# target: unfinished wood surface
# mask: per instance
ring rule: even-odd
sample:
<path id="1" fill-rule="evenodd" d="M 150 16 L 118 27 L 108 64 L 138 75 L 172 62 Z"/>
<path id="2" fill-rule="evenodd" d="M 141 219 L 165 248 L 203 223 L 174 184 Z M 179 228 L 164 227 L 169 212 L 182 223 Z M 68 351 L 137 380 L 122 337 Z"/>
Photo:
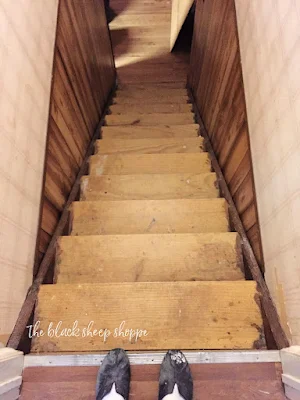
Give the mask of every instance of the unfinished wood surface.
<path id="1" fill-rule="evenodd" d="M 148 105 L 143 104 L 143 100 L 141 100 L 141 103 L 131 104 L 113 104 L 110 108 L 110 114 L 124 114 L 131 113 L 142 114 L 165 113 L 185 113 L 192 112 L 192 104 L 174 104 L 170 103 L 164 104 L 155 104 L 157 103 L 150 104 L 146 104 Z"/>
<path id="2" fill-rule="evenodd" d="M 236 23 L 235 0 L 222 1 L 214 0 L 204 2 L 197 0 L 194 34 L 191 57 L 191 66 L 188 80 L 200 112 L 227 183 L 232 191 L 232 195 L 238 191 L 241 195 L 235 198 L 235 203 L 241 217 L 245 209 L 243 204 L 245 198 L 249 199 L 247 207 L 253 206 L 255 211 L 252 215 L 252 220 L 249 226 L 257 225 L 258 221 L 249 142 L 245 100 Z M 251 245 L 255 250 L 255 254 L 262 267 L 263 261 L 260 234 L 251 237 L 249 227 L 247 232 Z"/>
<path id="3" fill-rule="evenodd" d="M 55 326 L 63 320 L 63 327 L 72 328 L 74 321 L 78 320 L 78 328 L 81 332 L 94 320 L 93 328 L 99 330 L 108 330 L 112 333 L 105 342 L 102 336 L 86 337 L 50 337 L 46 335 L 34 338 L 32 352 L 97 351 L 106 350 L 116 347 L 133 350 L 160 350 L 174 348 L 181 348 L 184 342 L 185 349 L 251 349 L 263 346 L 261 336 L 263 329 L 258 296 L 255 282 L 236 281 L 234 282 L 182 282 L 91 284 L 77 284 L 43 285 L 40 290 L 35 315 L 35 321 L 40 321 L 40 329 L 46 331 L 51 321 Z M 119 327 L 125 320 L 122 331 L 129 329 L 147 331 L 147 335 L 144 335 L 137 340 L 119 335 Z M 116 337 L 113 335 L 117 327 Z"/>
<path id="4" fill-rule="evenodd" d="M 211 171 L 211 165 L 208 153 L 202 153 L 159 154 L 122 154 L 100 155 L 95 155 L 90 158 L 90 174 L 95 176 L 108 175 L 153 174 L 165 174 L 188 173 L 207 173 Z"/>
<path id="5" fill-rule="evenodd" d="M 233 364 L 191 364 L 194 387 L 193 400 L 231 400 L 235 399 L 244 400 L 263 400 L 269 397 L 273 400 L 286 400 L 281 380 L 281 364 L 269 363 L 240 363 Z M 95 400 L 95 390 L 98 367 L 74 367 L 34 367 L 25 369 L 23 375 L 23 382 L 21 394 L 21 400 L 56 400 L 61 397 L 66 400 Z M 158 394 L 158 385 L 160 365 L 145 365 L 143 366 L 131 366 L 130 400 L 138 399 L 149 400 L 156 399 Z"/>
<path id="6" fill-rule="evenodd" d="M 162 138 L 188 138 L 192 137 L 194 138 L 198 136 L 199 128 L 199 124 L 189 124 L 187 125 L 159 126 L 147 127 L 149 126 L 139 127 L 135 126 L 113 127 L 102 127 L 101 131 L 101 135 L 102 139 L 140 139 L 145 138 L 149 139 Z"/>
<path id="7" fill-rule="evenodd" d="M 192 112 L 184 113 L 162 113 L 144 114 L 132 113 L 134 112 L 120 115 L 107 115 L 105 121 L 107 126 L 120 126 L 125 125 L 140 126 L 144 125 L 148 126 L 155 125 L 178 125 L 191 124 L 195 122 L 194 116 Z"/>
<path id="8" fill-rule="evenodd" d="M 226 232 L 229 230 L 228 221 L 227 204 L 224 199 L 178 199 L 174 200 L 138 200 L 79 202 L 74 202 L 72 208 L 72 235 L 101 235 L 163 233 L 193 233 Z"/>
<path id="9" fill-rule="evenodd" d="M 145 98 L 152 97 L 160 97 L 162 96 L 169 99 L 171 102 L 173 97 L 188 96 L 187 89 L 183 88 L 176 89 L 172 89 L 165 87 L 161 88 L 160 86 L 154 86 L 150 85 L 146 86 L 138 87 L 138 89 L 129 86 L 127 89 L 117 90 L 115 98 L 118 99 L 130 97 L 131 98 L 135 98 L 142 99 L 142 102 Z"/>
<path id="10" fill-rule="evenodd" d="M 61 237 L 58 243 L 55 274 L 57 283 L 88 283 L 131 282 L 196 281 L 200 280 L 214 281 L 225 280 L 232 281 L 244 279 L 243 269 L 243 263 L 239 238 L 236 233 L 209 233 L 207 234 L 169 234 L 133 235 Z"/>
<path id="11" fill-rule="evenodd" d="M 53 78 L 48 135 L 47 154 L 45 168 L 45 181 L 43 195 L 43 201 L 36 266 L 38 266 L 46 251 L 79 170 L 91 138 L 98 123 L 105 104 L 115 80 L 115 73 L 103 2 L 90 2 L 84 6 L 82 2 L 70 2 L 60 1 L 56 46 L 54 60 Z"/>
<path id="12" fill-rule="evenodd" d="M 162 104 L 186 104 L 190 103 L 189 97 L 187 95 L 175 96 L 174 95 L 171 99 L 169 96 L 158 96 L 152 95 L 154 96 L 148 96 L 142 99 L 129 96 L 119 97 L 120 98 L 116 97 L 113 99 L 113 104 L 124 105 L 129 105 L 134 104 L 132 105 L 141 104 L 145 105 Z"/>
<path id="13" fill-rule="evenodd" d="M 171 138 L 149 139 L 134 139 L 130 140 L 124 139 L 108 139 L 98 140 L 96 144 L 96 154 L 110 154 L 121 153 L 138 154 L 136 153 L 144 154 L 167 153 L 198 153 L 203 152 L 203 138 L 198 137 L 196 138 Z"/>
<path id="14" fill-rule="evenodd" d="M 149 84 L 145 83 L 136 83 L 126 84 L 118 83 L 118 92 L 123 91 L 137 91 L 139 90 L 144 91 L 156 89 L 160 90 L 161 89 L 168 89 L 166 90 L 175 89 L 186 89 L 186 82 L 169 82 L 165 83 L 156 83 L 158 84 L 152 83 Z M 150 63 L 151 59 L 147 61 Z M 138 61 L 137 57 L 135 61 Z M 176 62 L 176 59 L 173 60 Z"/>
<path id="15" fill-rule="evenodd" d="M 214 198 L 219 197 L 219 192 L 215 173 L 207 173 L 205 174 L 161 174 L 133 175 L 104 175 L 100 177 L 86 176 L 82 178 L 80 199 L 89 201 L 102 200 L 141 200 L 150 199 L 154 200 L 192 198 Z"/>

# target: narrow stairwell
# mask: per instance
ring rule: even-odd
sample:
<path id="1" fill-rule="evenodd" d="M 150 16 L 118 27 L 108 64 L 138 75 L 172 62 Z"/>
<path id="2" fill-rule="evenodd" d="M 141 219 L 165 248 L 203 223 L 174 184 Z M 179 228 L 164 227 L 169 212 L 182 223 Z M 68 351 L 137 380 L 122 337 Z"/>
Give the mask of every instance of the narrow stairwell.
<path id="1" fill-rule="evenodd" d="M 217 349 L 249 349 L 265 347 L 259 297 L 255 282 L 245 280 L 240 240 L 236 232 L 230 232 L 227 203 L 219 194 L 216 176 L 212 170 L 209 157 L 199 131 L 180 70 L 180 78 L 168 84 L 168 74 L 164 75 L 165 68 L 152 82 L 147 72 L 139 75 L 139 85 L 121 80 L 93 155 L 90 160 L 89 175 L 82 178 L 80 201 L 73 203 L 70 236 L 61 237 L 58 244 L 54 285 L 42 285 L 35 313 L 35 322 L 40 321 L 39 328 L 47 332 L 49 326 L 56 330 L 33 338 L 32 352 L 97 352 L 117 347 L 129 350 L 153 351 L 179 348 L 184 350 Z M 166 69 L 171 70 L 172 64 Z"/>

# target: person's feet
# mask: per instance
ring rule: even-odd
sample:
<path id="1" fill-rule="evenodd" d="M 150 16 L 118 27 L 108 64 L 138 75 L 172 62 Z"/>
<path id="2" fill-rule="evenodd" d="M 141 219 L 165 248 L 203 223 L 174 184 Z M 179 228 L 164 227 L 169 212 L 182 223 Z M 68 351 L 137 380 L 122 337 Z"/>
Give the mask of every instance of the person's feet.
<path id="1" fill-rule="evenodd" d="M 187 361 L 185 357 L 182 352 L 175 350 L 169 350 L 164 358 L 161 366 L 159 382 L 159 393 L 158 400 L 179 399 L 192 400 L 193 394 L 193 382 L 191 372 Z"/>
<path id="2" fill-rule="evenodd" d="M 121 349 L 114 349 L 108 353 L 103 362 L 99 370 L 97 379 L 96 392 L 96 400 L 102 400 L 109 394 L 111 394 L 113 398 L 118 398 L 117 395 L 121 396 L 120 399 L 128 400 L 129 396 L 130 378 L 130 366 L 128 357 L 125 351 Z"/>

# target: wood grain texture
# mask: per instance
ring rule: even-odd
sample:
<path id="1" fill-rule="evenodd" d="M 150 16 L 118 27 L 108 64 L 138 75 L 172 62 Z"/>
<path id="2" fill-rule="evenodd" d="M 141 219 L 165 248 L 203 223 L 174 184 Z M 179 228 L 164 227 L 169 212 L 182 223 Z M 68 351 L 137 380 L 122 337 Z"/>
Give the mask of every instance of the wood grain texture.
<path id="1" fill-rule="evenodd" d="M 191 58 L 191 67 L 188 80 L 204 123 L 206 127 L 215 152 L 224 175 L 234 197 L 236 206 L 241 216 L 248 207 L 252 207 L 250 227 L 258 223 L 250 150 L 245 100 L 236 23 L 235 4 L 234 0 L 223 1 L 215 0 L 203 2 L 198 0 L 196 9 L 195 26 Z M 250 233 L 247 229 L 248 236 L 253 247 L 260 266 L 263 267 L 263 257 L 261 247 L 260 234 L 251 237 Z"/>
<path id="2" fill-rule="evenodd" d="M 74 202 L 72 208 L 72 235 L 95 235 L 136 234 L 159 233 L 197 233 L 220 232 L 227 232 L 229 229 L 227 209 L 227 202 L 223 199 L 179 199 L 175 200 L 130 200 L 114 201 Z"/>
<path id="3" fill-rule="evenodd" d="M 50 322 L 56 325 L 63 320 L 63 326 L 72 328 L 79 315 L 78 327 L 82 333 L 92 320 L 96 330 L 107 329 L 112 333 L 105 342 L 100 335 L 92 337 L 72 336 L 50 337 L 46 334 L 34 338 L 32 352 L 97 351 L 106 350 L 116 347 L 133 350 L 162 350 L 172 348 L 180 348 L 184 342 L 185 349 L 251 349 L 261 345 L 262 320 L 255 282 L 245 281 L 233 282 L 170 282 L 95 284 L 71 284 L 43 285 L 40 290 L 39 297 L 35 313 L 35 321 L 40 321 L 40 329 L 46 331 Z M 115 329 L 120 327 L 122 320 L 126 322 L 124 328 L 146 330 L 147 334 L 135 340 L 118 334 L 114 337 Z"/>
<path id="4" fill-rule="evenodd" d="M 213 173 L 205 174 L 155 174 L 137 175 L 105 175 L 97 177 L 87 176 L 83 177 L 81 181 L 81 194 L 80 199 L 89 201 L 100 200 L 137 200 L 150 199 L 155 200 L 189 198 L 214 198 L 219 197 L 219 191 L 216 182 L 216 175 Z"/>
<path id="5" fill-rule="evenodd" d="M 129 105 L 134 104 L 132 105 L 141 104 L 145 105 L 162 104 L 185 104 L 189 103 L 189 99 L 187 95 L 174 96 L 173 95 L 171 99 L 169 96 L 156 96 L 154 95 L 150 96 L 150 95 L 142 99 L 141 101 L 141 98 L 129 96 L 117 97 L 116 96 L 113 100 L 113 104 L 122 105 Z"/>
<path id="6" fill-rule="evenodd" d="M 161 138 L 181 138 L 194 137 L 194 138 L 198 136 L 199 128 L 199 124 L 190 124 L 188 125 L 159 126 L 147 127 L 126 126 L 124 127 L 102 127 L 101 131 L 101 135 L 102 139 L 135 139 L 146 138 L 150 139 Z"/>
<path id="7" fill-rule="evenodd" d="M 56 283 L 91 283 L 164 281 L 227 280 L 231 281 L 244 279 L 242 268 L 243 263 L 239 238 L 236 233 L 211 233 L 206 234 L 173 234 L 163 235 L 159 234 L 143 235 L 114 235 L 66 237 L 59 238 L 56 261 Z"/>
<path id="8" fill-rule="evenodd" d="M 159 97 L 163 96 L 165 98 L 169 98 L 171 104 L 172 102 L 172 98 L 175 97 L 187 96 L 187 90 L 183 88 L 171 88 L 158 86 L 154 86 L 150 85 L 146 86 L 144 85 L 141 89 L 140 85 L 137 90 L 135 87 L 128 86 L 127 89 L 117 90 L 116 93 L 115 99 L 120 99 L 129 97 L 134 98 L 142 99 L 142 102 L 145 98 L 152 97 Z M 184 70 L 186 67 L 184 64 Z M 154 70 L 153 66 L 151 69 Z"/>
<path id="9" fill-rule="evenodd" d="M 41 213 L 41 221 L 38 248 L 38 261 L 41 260 L 50 241 L 67 200 L 95 129 L 100 119 L 104 107 L 115 80 L 115 73 L 103 2 L 90 1 L 85 4 L 78 2 L 60 1 L 55 54 L 48 136 L 47 155 L 45 167 L 45 179 L 43 195 L 43 207 Z"/>
<path id="10" fill-rule="evenodd" d="M 125 140 L 127 139 L 105 139 L 97 141 L 95 152 L 97 154 L 110 154 L 119 153 L 138 154 L 136 153 L 144 154 L 167 153 L 198 153 L 203 152 L 203 138 L 200 137 L 196 138 L 181 138 L 137 139 Z"/>
<path id="11" fill-rule="evenodd" d="M 113 115 L 107 115 L 105 121 L 107 126 L 123 126 L 128 125 L 135 126 L 139 126 L 164 125 L 176 125 L 193 124 L 195 121 L 193 113 L 190 112 L 186 113 L 162 113 L 144 114 L 132 113 L 134 112 L 120 115 L 111 114 Z"/>
<path id="12" fill-rule="evenodd" d="M 164 104 L 158 104 L 154 103 L 145 105 L 142 99 L 141 103 L 133 104 L 113 104 L 110 108 L 110 113 L 114 115 L 115 114 L 126 114 L 132 112 L 138 114 L 143 114 L 164 113 L 185 113 L 192 112 L 192 104 L 174 104 L 170 103 Z"/>
<path id="13" fill-rule="evenodd" d="M 154 174 L 165 174 L 188 173 L 207 173 L 211 171 L 211 163 L 208 154 L 204 152 L 204 153 L 156 154 L 122 154 L 100 155 L 95 155 L 90 158 L 90 175 L 96 176 L 107 175 Z"/>
<path id="14" fill-rule="evenodd" d="M 194 400 L 231 400 L 235 399 L 244 400 L 263 400 L 269 397 L 273 400 L 286 400 L 281 381 L 281 365 L 272 363 L 246 364 L 192 364 L 191 368 L 194 384 Z M 98 367 L 34 367 L 25 369 L 23 375 L 23 382 L 21 394 L 21 400 L 57 400 L 61 395 L 64 400 L 95 400 L 95 393 L 96 379 L 98 371 Z M 131 366 L 131 381 L 130 400 L 138 399 L 149 400 L 156 399 L 158 394 L 159 365 L 146 365 L 144 366 Z"/>

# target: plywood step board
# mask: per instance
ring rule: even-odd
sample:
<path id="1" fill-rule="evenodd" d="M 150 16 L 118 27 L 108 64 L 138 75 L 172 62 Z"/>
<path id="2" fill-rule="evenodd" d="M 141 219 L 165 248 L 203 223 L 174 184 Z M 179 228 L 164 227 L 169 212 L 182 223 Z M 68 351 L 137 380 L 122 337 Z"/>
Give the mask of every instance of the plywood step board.
<path id="1" fill-rule="evenodd" d="M 96 141 L 95 152 L 97 154 L 112 154 L 119 153 L 138 154 L 173 153 L 196 153 L 203 152 L 203 138 L 199 137 L 193 138 L 166 138 L 144 139 L 134 139 L 130 140 L 122 139 L 104 139 Z"/>
<path id="2" fill-rule="evenodd" d="M 161 83 L 140 83 L 124 84 L 118 83 L 118 93 L 120 93 L 120 91 L 136 91 L 140 90 L 143 91 L 159 89 L 168 89 L 166 90 L 175 89 L 186 89 L 186 82 L 168 82 L 164 83 L 160 82 Z M 160 64 L 156 64 L 160 69 Z"/>
<path id="3" fill-rule="evenodd" d="M 238 234 L 231 233 L 182 234 L 109 235 L 60 237 L 56 258 L 56 269 L 55 282 L 59 284 L 64 283 L 95 283 L 124 282 L 207 281 L 219 281 L 223 280 L 234 281 L 244 279 L 240 240 Z"/>
<path id="4" fill-rule="evenodd" d="M 217 184 L 217 179 L 215 173 L 191 174 L 155 174 L 133 175 L 118 175 L 84 176 L 81 180 L 81 188 L 80 199 L 85 201 L 106 200 L 147 200 L 186 199 L 215 198 L 219 197 L 219 190 Z"/>
<path id="5" fill-rule="evenodd" d="M 102 139 L 142 139 L 175 138 L 194 138 L 198 136 L 200 128 L 198 124 L 188 124 L 186 125 L 158 126 L 121 126 L 115 127 L 111 126 L 109 127 L 105 126 L 101 128 L 101 132 L 100 132 Z"/>
<path id="6" fill-rule="evenodd" d="M 133 200 L 111 201 L 92 201 L 74 202 L 71 209 L 72 230 L 71 234 L 76 236 L 81 235 L 112 235 L 123 234 L 178 233 L 194 233 L 225 232 L 229 232 L 228 213 L 227 202 L 223 199 L 179 199 L 177 200 Z"/>
<path id="7" fill-rule="evenodd" d="M 190 103 L 190 98 L 186 95 L 176 96 L 172 96 L 172 99 L 168 96 L 158 96 L 152 95 L 154 96 L 148 96 L 142 99 L 130 96 L 119 97 L 115 97 L 112 102 L 114 104 L 122 105 L 129 104 L 141 104 L 145 105 L 160 104 L 186 104 Z"/>
<path id="8" fill-rule="evenodd" d="M 188 96 L 187 89 L 181 89 L 183 88 L 176 89 L 160 88 L 159 86 L 155 87 L 149 86 L 148 87 L 144 86 L 144 89 L 137 89 L 133 88 L 129 89 L 117 90 L 115 95 L 115 99 L 128 98 L 128 97 L 141 99 L 142 101 L 146 98 L 151 97 L 161 97 L 161 96 L 170 100 L 170 104 L 172 102 L 172 98 L 175 97 Z"/>
<path id="9" fill-rule="evenodd" d="M 90 175 L 98 176 L 105 175 L 119 175 L 142 174 L 165 174 L 188 173 L 206 173 L 211 172 L 211 162 L 207 152 L 201 153 L 191 153 L 169 154 L 125 154 L 95 155 L 90 158 L 89 166 L 90 168 Z"/>
<path id="10" fill-rule="evenodd" d="M 118 125 L 121 126 L 128 125 L 139 126 L 144 125 L 148 126 L 155 125 L 178 125 L 191 124 L 195 122 L 195 118 L 193 113 L 189 112 L 185 113 L 161 113 L 145 114 L 141 114 L 132 112 L 130 113 L 118 115 L 116 114 L 107 115 L 105 119 L 105 124 L 108 126 Z"/>
<path id="11" fill-rule="evenodd" d="M 192 112 L 192 105 L 187 103 L 181 104 L 180 103 L 174 104 L 170 103 L 164 104 L 155 104 L 157 103 L 149 104 L 143 104 L 143 102 L 133 104 L 113 104 L 109 109 L 110 114 L 115 115 L 124 115 L 128 113 L 142 114 L 173 113 L 187 113 Z"/>
<path id="12" fill-rule="evenodd" d="M 40 290 L 35 313 L 35 321 L 40 321 L 40 328 L 46 332 L 51 321 L 54 327 L 62 321 L 61 328 L 73 328 L 74 321 L 78 321 L 78 337 L 58 335 L 53 337 L 46 335 L 34 338 L 32 352 L 56 352 L 81 351 L 97 352 L 117 347 L 121 347 L 127 350 L 166 350 L 172 348 L 197 349 L 252 349 L 262 346 L 262 338 L 263 326 L 256 286 L 255 282 L 245 281 L 233 282 L 173 282 L 86 284 L 71 284 L 43 285 Z M 102 335 L 84 336 L 89 325 L 98 331 L 103 330 Z M 131 329 L 131 338 L 122 335 L 126 329 Z M 136 341 L 136 329 L 139 337 Z"/>

